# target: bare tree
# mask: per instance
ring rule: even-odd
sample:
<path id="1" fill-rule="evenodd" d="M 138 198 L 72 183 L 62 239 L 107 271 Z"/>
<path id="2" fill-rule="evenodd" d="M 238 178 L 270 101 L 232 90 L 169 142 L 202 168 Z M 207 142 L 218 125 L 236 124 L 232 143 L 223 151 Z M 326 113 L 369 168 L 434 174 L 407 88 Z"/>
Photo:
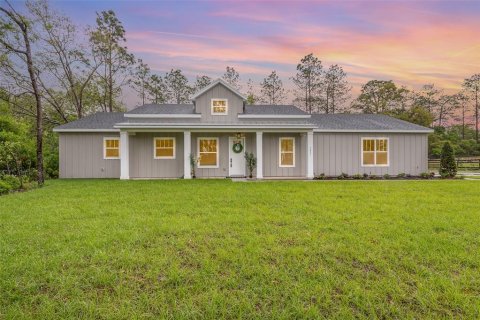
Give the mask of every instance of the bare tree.
<path id="1" fill-rule="evenodd" d="M 41 93 L 38 83 L 38 76 L 39 70 L 35 64 L 31 45 L 35 38 L 32 28 L 32 22 L 26 17 L 15 10 L 7 0 L 5 6 L 0 6 L 0 43 L 2 47 L 0 54 L 2 57 L 2 68 L 15 77 L 14 81 L 29 94 L 34 95 L 36 110 L 36 139 L 37 179 L 38 185 L 42 186 L 44 182 L 43 147 L 43 111 Z M 25 74 L 25 68 L 27 69 L 28 77 Z"/>
<path id="2" fill-rule="evenodd" d="M 479 142 L 479 112 L 480 104 L 479 106 L 480 90 L 480 74 L 475 74 L 469 78 L 464 80 L 463 86 L 465 90 L 470 96 L 474 102 L 474 107 L 475 127 L 475 135 L 477 143 Z"/>
<path id="3" fill-rule="evenodd" d="M 311 53 L 303 58 L 297 66 L 297 74 L 291 79 L 297 88 L 297 101 L 304 103 L 305 109 L 309 114 L 313 113 L 315 106 L 319 107 L 321 90 L 323 83 L 322 75 L 323 73 L 323 67 L 321 61 Z"/>
<path id="4" fill-rule="evenodd" d="M 252 79 L 248 79 L 247 84 L 247 104 L 252 105 L 256 104 L 260 99 L 256 93 L 256 91 Z"/>
<path id="5" fill-rule="evenodd" d="M 240 82 L 240 78 L 239 74 L 234 68 L 234 67 L 227 66 L 226 69 L 226 71 L 222 77 L 223 79 L 233 87 L 238 90 L 242 89 L 241 88 Z"/>
<path id="6" fill-rule="evenodd" d="M 264 79 L 261 85 L 261 96 L 262 100 L 269 104 L 276 105 L 280 103 L 285 99 L 286 93 L 281 80 L 276 73 L 276 71 L 272 71 L 270 75 Z"/>
<path id="7" fill-rule="evenodd" d="M 344 103 L 347 101 L 351 87 L 348 83 L 346 79 L 346 74 L 343 70 L 343 68 L 337 65 L 331 65 L 325 74 L 324 85 L 325 96 L 324 100 L 325 102 L 324 109 L 325 113 L 335 113 L 343 110 Z"/>
<path id="8" fill-rule="evenodd" d="M 151 98 L 151 102 L 155 103 L 156 104 L 164 103 L 169 100 L 169 98 L 166 85 L 164 81 L 160 76 L 156 75 L 152 75 L 149 80 L 147 84 L 147 90 L 148 94 Z"/>
<path id="9" fill-rule="evenodd" d="M 143 105 L 147 99 L 148 91 L 148 82 L 150 78 L 150 69 L 147 64 L 143 63 L 142 59 L 138 59 L 132 76 L 131 82 L 133 85 L 133 89 L 137 92 L 139 97 L 141 100 Z"/>
<path id="10" fill-rule="evenodd" d="M 211 84 L 212 80 L 209 76 L 204 75 L 202 76 L 197 76 L 196 79 L 194 86 L 194 91 L 197 92 L 201 90 Z"/>

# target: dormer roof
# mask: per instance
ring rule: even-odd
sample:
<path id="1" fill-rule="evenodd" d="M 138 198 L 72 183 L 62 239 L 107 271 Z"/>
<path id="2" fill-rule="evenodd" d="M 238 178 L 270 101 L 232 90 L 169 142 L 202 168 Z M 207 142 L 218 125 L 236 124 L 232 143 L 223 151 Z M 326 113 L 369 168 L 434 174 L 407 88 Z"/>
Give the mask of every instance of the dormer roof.
<path id="1" fill-rule="evenodd" d="M 197 92 L 193 95 L 191 96 L 191 100 L 193 101 L 217 85 L 220 84 L 222 85 L 235 94 L 243 100 L 246 101 L 246 97 L 242 94 L 236 89 L 232 86 L 222 79 L 219 78 L 201 90 Z"/>

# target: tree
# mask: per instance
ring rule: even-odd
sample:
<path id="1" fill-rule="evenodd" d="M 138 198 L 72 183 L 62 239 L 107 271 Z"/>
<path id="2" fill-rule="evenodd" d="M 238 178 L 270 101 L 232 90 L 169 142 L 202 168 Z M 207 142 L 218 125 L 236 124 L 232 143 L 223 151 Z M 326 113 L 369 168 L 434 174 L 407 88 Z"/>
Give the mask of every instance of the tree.
<path id="1" fill-rule="evenodd" d="M 365 113 L 387 113 L 393 111 L 402 105 L 402 100 L 405 96 L 404 93 L 406 89 L 404 88 L 397 88 L 393 81 L 371 80 L 362 86 L 361 92 L 360 94 L 354 103 L 354 107 Z"/>
<path id="2" fill-rule="evenodd" d="M 448 141 L 444 143 L 442 150 L 440 164 L 439 173 L 442 177 L 451 178 L 455 177 L 457 172 L 457 168 L 455 160 L 454 153 L 453 149 L 450 143 Z"/>
<path id="3" fill-rule="evenodd" d="M 281 80 L 276 73 L 276 71 L 272 71 L 270 75 L 266 79 L 265 77 L 261 85 L 261 95 L 262 100 L 271 105 L 276 105 L 282 102 L 285 98 L 285 89 L 283 88 L 283 84 Z"/>
<path id="4" fill-rule="evenodd" d="M 478 144 L 480 142 L 479 137 L 479 112 L 480 104 L 479 106 L 480 100 L 479 102 L 480 94 L 480 74 L 475 74 L 469 78 L 464 80 L 463 86 L 465 90 L 471 97 L 474 102 L 474 108 L 475 130 L 475 138 Z"/>
<path id="5" fill-rule="evenodd" d="M 226 71 L 222 77 L 224 80 L 234 88 L 238 90 L 242 89 L 241 88 L 240 82 L 240 78 L 239 74 L 234 68 L 234 67 L 227 66 L 226 69 Z"/>
<path id="6" fill-rule="evenodd" d="M 421 106 L 415 106 L 415 105 L 408 109 L 409 110 L 404 110 L 398 109 L 388 114 L 396 118 L 413 123 L 423 126 L 428 127 L 432 124 L 433 120 L 433 115 L 425 108 Z"/>
<path id="7" fill-rule="evenodd" d="M 166 88 L 170 98 L 172 102 L 178 104 L 185 103 L 189 101 L 189 97 L 193 90 L 188 84 L 188 79 L 182 74 L 181 70 L 177 69 L 176 70 L 172 69 L 169 73 L 166 74 L 165 79 Z"/>
<path id="8" fill-rule="evenodd" d="M 36 110 L 36 145 L 37 171 L 37 181 L 39 186 L 44 185 L 43 146 L 43 108 L 42 104 L 41 93 L 38 82 L 38 78 L 39 70 L 34 62 L 32 50 L 32 43 L 36 37 L 32 29 L 32 23 L 24 16 L 20 14 L 6 1 L 7 6 L 0 8 L 0 44 L 2 47 L 0 54 L 3 69 L 15 76 L 15 82 L 20 85 L 26 90 L 27 94 L 34 95 Z M 25 68 L 29 76 L 25 76 Z"/>
<path id="9" fill-rule="evenodd" d="M 247 84 L 247 101 L 246 101 L 248 105 L 254 105 L 259 99 L 255 91 L 254 84 L 252 80 L 253 79 L 248 79 Z"/>
<path id="10" fill-rule="evenodd" d="M 309 114 L 313 113 L 315 105 L 319 107 L 321 90 L 323 83 L 322 77 L 323 71 L 323 67 L 321 61 L 311 53 L 303 58 L 297 66 L 297 74 L 291 79 L 297 88 L 297 100 L 305 105 L 305 109 Z"/>
<path id="11" fill-rule="evenodd" d="M 450 118 L 459 107 L 460 106 L 460 102 L 457 95 L 443 95 L 438 99 L 437 104 L 437 116 L 438 126 L 444 126 L 444 122 Z"/>
<path id="12" fill-rule="evenodd" d="M 212 80 L 211 78 L 205 75 L 201 76 L 197 76 L 196 78 L 196 81 L 194 85 L 194 91 L 197 92 L 201 90 L 211 84 Z"/>
<path id="13" fill-rule="evenodd" d="M 458 102 L 460 110 L 461 110 L 460 114 L 460 118 L 455 119 L 461 122 L 462 139 L 464 140 L 465 139 L 466 119 L 468 100 L 468 96 L 463 92 L 461 92 L 456 95 L 456 101 Z"/>
<path id="14" fill-rule="evenodd" d="M 148 82 L 150 78 L 150 69 L 147 64 L 143 63 L 142 59 L 138 59 L 136 66 L 133 73 L 133 77 L 130 82 L 133 84 L 133 88 L 137 93 L 142 102 L 142 105 L 144 105 L 147 98 L 148 92 Z"/>
<path id="15" fill-rule="evenodd" d="M 346 74 L 343 70 L 343 68 L 337 65 L 331 65 L 325 74 L 324 84 L 325 96 L 324 100 L 325 102 L 324 109 L 325 113 L 335 113 L 339 111 L 343 110 L 343 106 L 348 98 L 351 87 L 348 83 L 346 79 Z"/>
<path id="16" fill-rule="evenodd" d="M 97 72 L 101 80 L 102 92 L 102 100 L 100 101 L 105 111 L 113 112 L 115 105 L 115 99 L 121 92 L 121 88 L 127 82 L 126 75 L 127 70 L 134 64 L 134 59 L 133 55 L 128 53 L 127 48 L 124 44 L 126 43 L 125 30 L 121 22 L 116 16 L 114 11 L 110 10 L 97 13 L 96 24 L 96 28 L 90 31 L 90 43 L 93 49 L 95 59 L 102 65 L 101 72 Z"/>
<path id="17" fill-rule="evenodd" d="M 151 97 L 151 102 L 158 104 L 164 103 L 169 100 L 169 98 L 166 86 L 164 81 L 161 76 L 155 75 L 151 75 L 146 87 L 148 94 L 149 97 Z"/>
<path id="18" fill-rule="evenodd" d="M 59 114 L 64 122 L 69 122 L 70 106 L 74 107 L 74 112 L 77 118 L 82 118 L 85 112 L 84 103 L 86 92 L 98 68 L 98 64 L 95 63 L 88 54 L 85 46 L 80 43 L 77 28 L 68 17 L 59 14 L 51 9 L 45 0 L 33 2 L 28 2 L 27 6 L 35 19 L 37 20 L 41 31 L 39 36 L 46 51 L 39 54 L 42 66 L 49 75 L 47 81 L 42 81 L 41 77 L 38 78 L 44 94 L 44 98 Z M 53 89 L 55 86 L 57 90 Z"/>

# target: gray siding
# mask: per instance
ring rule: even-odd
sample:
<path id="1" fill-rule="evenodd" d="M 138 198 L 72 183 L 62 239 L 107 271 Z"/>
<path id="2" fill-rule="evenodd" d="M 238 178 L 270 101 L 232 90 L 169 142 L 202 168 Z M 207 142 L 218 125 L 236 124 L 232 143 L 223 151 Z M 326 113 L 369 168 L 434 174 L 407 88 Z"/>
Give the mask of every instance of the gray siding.
<path id="1" fill-rule="evenodd" d="M 183 146 L 183 133 L 160 132 L 158 133 L 137 133 L 134 135 L 129 136 L 130 156 L 129 160 L 130 168 L 130 178 L 178 178 L 183 176 L 184 153 Z M 154 137 L 175 137 L 176 143 L 176 159 L 154 159 Z"/>
<path id="2" fill-rule="evenodd" d="M 196 107 L 196 112 L 202 114 L 202 122 L 225 122 L 236 121 L 238 113 L 243 113 L 243 100 L 238 96 L 228 89 L 221 84 L 218 84 L 206 92 L 196 99 L 195 103 Z M 228 99 L 228 115 L 211 115 L 211 100 L 216 98 L 221 99 Z"/>
<path id="3" fill-rule="evenodd" d="M 263 133 L 263 173 L 264 177 L 302 177 L 306 175 L 306 138 L 305 134 L 291 133 Z M 295 137 L 295 167 L 284 168 L 279 166 L 279 141 L 280 137 Z"/>
<path id="4" fill-rule="evenodd" d="M 409 133 L 387 134 L 351 133 L 314 133 L 314 174 L 317 175 L 323 173 L 328 176 L 335 176 L 339 175 L 343 172 L 350 175 L 366 173 L 370 175 L 385 175 L 383 174 L 395 175 L 402 173 L 417 175 L 428 170 L 428 159 L 427 134 L 407 134 Z M 362 167 L 361 162 L 361 137 L 385 137 L 389 138 L 389 167 Z"/>
<path id="5" fill-rule="evenodd" d="M 118 137 L 119 133 L 61 133 L 59 136 L 59 170 L 60 178 L 120 178 L 120 160 L 116 159 L 103 160 L 103 137 Z"/>

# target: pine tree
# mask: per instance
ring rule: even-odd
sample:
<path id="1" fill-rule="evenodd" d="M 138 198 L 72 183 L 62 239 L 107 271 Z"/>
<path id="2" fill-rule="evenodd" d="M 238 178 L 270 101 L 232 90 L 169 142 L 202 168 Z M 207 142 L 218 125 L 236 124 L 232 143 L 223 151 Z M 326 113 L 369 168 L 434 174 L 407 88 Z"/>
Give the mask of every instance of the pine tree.
<path id="1" fill-rule="evenodd" d="M 454 152 L 452 147 L 448 141 L 446 141 L 442 149 L 440 165 L 439 173 L 442 177 L 447 178 L 451 178 L 455 177 L 457 172 L 457 168 L 454 156 Z"/>

